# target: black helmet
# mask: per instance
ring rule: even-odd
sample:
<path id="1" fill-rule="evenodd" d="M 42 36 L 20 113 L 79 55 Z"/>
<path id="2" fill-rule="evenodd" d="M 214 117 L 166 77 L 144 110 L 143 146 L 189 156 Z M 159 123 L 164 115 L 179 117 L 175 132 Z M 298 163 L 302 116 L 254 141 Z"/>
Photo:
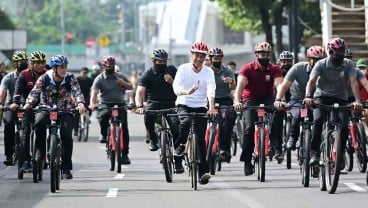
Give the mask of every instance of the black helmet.
<path id="1" fill-rule="evenodd" d="M 216 56 L 222 56 L 220 57 L 224 56 L 223 50 L 220 48 L 214 47 L 216 48 L 212 48 L 209 52 L 209 57 Z"/>
<path id="2" fill-rule="evenodd" d="M 345 48 L 345 55 L 344 53 L 345 58 L 352 58 L 353 56 L 352 50 L 349 48 Z"/>
<path id="3" fill-rule="evenodd" d="M 151 55 L 151 59 L 166 60 L 168 60 L 168 56 L 167 52 L 163 49 L 154 49 Z"/>

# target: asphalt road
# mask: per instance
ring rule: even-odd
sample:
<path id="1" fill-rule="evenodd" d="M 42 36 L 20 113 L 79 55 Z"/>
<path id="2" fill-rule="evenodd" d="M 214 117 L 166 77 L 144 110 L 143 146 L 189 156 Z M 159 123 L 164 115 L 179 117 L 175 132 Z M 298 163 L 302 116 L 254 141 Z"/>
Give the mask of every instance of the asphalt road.
<path id="1" fill-rule="evenodd" d="M 309 188 L 304 188 L 301 183 L 301 177 L 298 165 L 294 158 L 292 168 L 287 170 L 284 163 L 279 165 L 274 161 L 266 162 L 266 181 L 262 183 L 258 181 L 256 175 L 244 177 L 243 170 L 243 165 L 239 160 L 238 155 L 233 157 L 230 164 L 223 164 L 223 169 L 210 179 L 210 183 L 206 185 L 199 185 L 197 192 L 192 190 L 187 169 L 184 174 L 175 175 L 173 183 L 166 183 L 163 170 L 159 162 L 158 152 L 150 152 L 144 141 L 144 130 L 143 117 L 129 113 L 129 126 L 131 138 L 130 156 L 132 164 L 127 166 L 123 166 L 122 173 L 118 174 L 109 170 L 109 165 L 105 151 L 105 145 L 98 143 L 99 127 L 93 117 L 89 142 L 74 142 L 74 151 L 73 156 L 74 168 L 72 172 L 75 177 L 71 180 L 62 180 L 61 189 L 55 193 L 50 193 L 49 186 L 49 170 L 44 171 L 44 180 L 37 184 L 33 184 L 31 174 L 25 174 L 23 180 L 17 180 L 16 167 L 7 167 L 0 163 L 0 208 L 27 207 L 47 208 L 84 207 L 92 208 L 96 207 L 123 207 L 127 208 L 134 207 L 182 207 L 221 208 L 230 207 L 253 208 L 270 207 L 274 208 L 299 207 L 366 207 L 368 203 L 368 187 L 365 183 L 365 175 L 358 172 L 356 168 L 347 174 L 342 175 L 336 194 L 330 194 L 320 191 L 317 178 L 312 180 Z M 1 128 L 0 144 L 0 161 L 4 160 L 3 133 Z"/>

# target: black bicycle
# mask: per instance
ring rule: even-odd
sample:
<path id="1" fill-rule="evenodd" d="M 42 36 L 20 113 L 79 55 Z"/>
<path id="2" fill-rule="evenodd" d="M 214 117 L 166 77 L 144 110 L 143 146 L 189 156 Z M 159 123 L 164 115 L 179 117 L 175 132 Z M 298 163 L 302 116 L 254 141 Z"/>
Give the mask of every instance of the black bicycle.
<path id="1" fill-rule="evenodd" d="M 78 141 L 82 141 L 86 142 L 88 141 L 89 133 L 90 116 L 89 115 L 90 112 L 88 110 L 82 114 L 80 114 L 79 122 L 78 127 Z"/>

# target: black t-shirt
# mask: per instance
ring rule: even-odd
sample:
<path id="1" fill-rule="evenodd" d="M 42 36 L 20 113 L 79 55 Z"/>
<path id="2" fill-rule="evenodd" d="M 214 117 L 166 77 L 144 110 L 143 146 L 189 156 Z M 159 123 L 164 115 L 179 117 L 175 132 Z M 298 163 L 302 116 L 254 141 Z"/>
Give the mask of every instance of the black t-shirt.
<path id="1" fill-rule="evenodd" d="M 148 105 L 155 108 L 155 109 L 160 108 L 170 108 L 175 106 L 176 96 L 173 90 L 172 85 L 167 83 L 164 79 L 164 74 L 170 74 L 174 80 L 177 70 L 175 66 L 170 65 L 162 72 L 158 72 L 151 68 L 143 73 L 138 82 L 138 86 L 142 86 L 146 88 L 147 100 Z"/>
<path id="2" fill-rule="evenodd" d="M 91 87 L 93 83 L 93 80 L 92 79 L 88 77 L 84 79 L 83 80 L 80 76 L 76 78 L 78 79 L 77 80 L 80 86 L 82 93 L 85 98 L 86 102 L 89 102 L 90 93 Z"/>

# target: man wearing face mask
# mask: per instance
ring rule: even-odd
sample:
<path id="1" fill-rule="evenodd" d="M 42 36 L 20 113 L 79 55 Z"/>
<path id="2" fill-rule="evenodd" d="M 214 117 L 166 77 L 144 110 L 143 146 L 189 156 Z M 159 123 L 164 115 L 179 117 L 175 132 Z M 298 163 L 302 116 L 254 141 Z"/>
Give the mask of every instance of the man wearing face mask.
<path id="1" fill-rule="evenodd" d="M 13 103 L 13 98 L 15 87 L 16 80 L 17 80 L 20 73 L 24 70 L 28 68 L 28 57 L 25 51 L 16 51 L 12 57 L 13 65 L 16 71 L 9 73 L 2 79 L 0 87 L 0 110 L 2 110 L 5 106 L 9 107 L 10 104 Z M 14 111 L 7 111 L 3 113 L 4 125 L 4 143 L 6 160 L 4 162 L 5 165 L 10 166 L 14 165 L 12 157 L 13 157 L 13 152 L 15 132 L 15 128 L 16 112 Z M 7 99 L 5 102 L 5 97 Z"/>
<path id="2" fill-rule="evenodd" d="M 234 105 L 235 110 L 239 111 L 243 111 L 243 115 L 245 131 L 242 152 L 239 160 L 244 161 L 244 173 L 246 176 L 254 174 L 254 168 L 251 161 L 254 148 L 254 122 L 257 121 L 257 117 L 256 110 L 250 109 L 243 109 L 243 105 L 250 106 L 257 106 L 261 104 L 268 105 L 273 105 L 275 89 L 281 83 L 283 79 L 281 70 L 279 66 L 274 64 L 270 63 L 270 59 L 272 48 L 270 44 L 266 42 L 261 42 L 256 44 L 255 49 L 255 55 L 257 59 L 243 66 L 240 70 L 235 92 Z M 270 137 L 272 145 L 275 149 L 275 158 L 281 163 L 283 159 L 281 144 L 282 136 L 282 119 L 283 111 L 278 111 L 274 114 L 281 114 L 281 116 L 274 116 L 272 124 Z M 241 102 L 242 99 L 244 103 Z"/>
<path id="3" fill-rule="evenodd" d="M 283 51 L 279 56 L 279 65 L 282 71 L 283 77 L 285 77 L 291 67 L 292 67 L 293 63 L 293 59 L 294 57 L 292 53 L 288 51 Z M 287 103 L 288 102 L 291 96 L 289 91 L 287 91 L 285 95 L 285 99 Z"/>
<path id="4" fill-rule="evenodd" d="M 175 66 L 171 65 L 167 65 L 168 55 L 164 49 L 154 49 L 151 55 L 152 67 L 144 72 L 138 81 L 137 91 L 135 97 L 136 109 L 136 113 L 143 114 L 146 109 L 147 111 L 144 116 L 144 122 L 148 133 L 147 138 L 150 142 L 148 147 L 150 151 L 157 151 L 159 148 L 159 141 L 155 132 L 154 124 L 157 119 L 157 114 L 148 111 L 153 110 L 159 110 L 175 108 L 175 102 L 177 97 L 173 90 L 172 84 L 177 70 Z M 167 118 L 174 141 L 175 142 L 178 137 L 178 119 L 171 116 Z M 184 171 L 180 157 L 175 157 L 175 173 L 183 173 Z M 144 109 L 143 103 L 145 95 L 147 95 L 146 100 L 147 104 Z"/>
<path id="5" fill-rule="evenodd" d="M 307 49 L 308 62 L 299 62 L 292 66 L 286 75 L 282 83 L 277 90 L 277 94 L 275 99 L 274 106 L 279 110 L 283 109 L 285 103 L 282 100 L 289 88 L 291 97 L 288 103 L 291 106 L 302 106 L 302 101 L 304 97 L 305 93 L 305 88 L 309 78 L 309 74 L 317 61 L 325 57 L 325 51 L 323 47 L 319 46 L 313 46 Z M 295 150 L 296 146 L 295 145 L 298 139 L 299 135 L 299 124 L 301 120 L 300 116 L 300 112 L 299 108 L 291 108 L 292 120 L 290 132 L 290 137 L 288 140 L 286 147 L 291 150 Z"/>
<path id="6" fill-rule="evenodd" d="M 232 70 L 222 65 L 223 55 L 224 57 L 223 50 L 219 48 L 213 48 L 209 51 L 210 67 L 214 71 L 216 86 L 215 99 L 215 103 L 220 105 L 218 107 L 227 106 L 233 106 L 233 100 L 231 90 L 235 90 L 236 84 L 234 73 Z M 219 159 L 223 161 L 230 162 L 231 157 L 230 150 L 230 146 L 232 130 L 234 126 L 236 117 L 236 112 L 232 109 L 228 109 L 224 108 L 219 110 L 219 121 L 220 137 L 219 144 L 220 152 Z"/>
<path id="7" fill-rule="evenodd" d="M 327 49 L 329 57 L 323 59 L 317 62 L 311 73 L 307 84 L 305 97 L 303 102 L 308 105 L 310 105 L 314 102 L 319 104 L 330 105 L 337 103 L 341 106 L 345 106 L 349 104 L 348 99 L 348 87 L 350 84 L 355 100 L 354 104 L 354 109 L 361 109 L 362 107 L 359 91 L 356 72 L 354 68 L 354 63 L 350 60 L 344 58 L 345 50 L 345 41 L 340 38 L 332 38 L 327 45 Z M 327 110 L 322 108 L 314 108 L 313 111 L 312 138 L 311 143 L 311 157 L 310 164 L 318 164 L 320 157 L 320 153 L 321 135 L 324 121 L 327 115 Z M 346 109 L 347 110 L 340 110 L 338 114 L 341 125 L 341 136 L 342 144 L 346 143 L 348 136 L 348 119 L 350 111 Z M 316 90 L 312 93 L 315 86 Z"/>
<path id="8" fill-rule="evenodd" d="M 92 86 L 91 93 L 89 109 L 94 110 L 98 106 L 104 108 L 97 112 L 96 117 L 99 122 L 100 126 L 100 143 L 107 143 L 107 130 L 109 125 L 109 121 L 111 117 L 111 110 L 105 108 L 112 107 L 117 104 L 120 107 L 125 106 L 124 94 L 123 96 L 122 90 L 132 90 L 132 84 L 124 74 L 115 72 L 115 68 L 116 62 L 115 58 L 111 56 L 104 56 L 102 60 L 102 64 L 104 72 L 99 74 L 95 79 Z M 119 115 L 121 119 L 123 130 L 123 136 L 124 148 L 122 152 L 122 164 L 130 164 L 130 160 L 128 156 L 129 152 L 129 133 L 127 119 L 127 113 L 126 108 L 119 108 Z M 99 105 L 97 102 L 97 96 L 99 93 Z"/>

